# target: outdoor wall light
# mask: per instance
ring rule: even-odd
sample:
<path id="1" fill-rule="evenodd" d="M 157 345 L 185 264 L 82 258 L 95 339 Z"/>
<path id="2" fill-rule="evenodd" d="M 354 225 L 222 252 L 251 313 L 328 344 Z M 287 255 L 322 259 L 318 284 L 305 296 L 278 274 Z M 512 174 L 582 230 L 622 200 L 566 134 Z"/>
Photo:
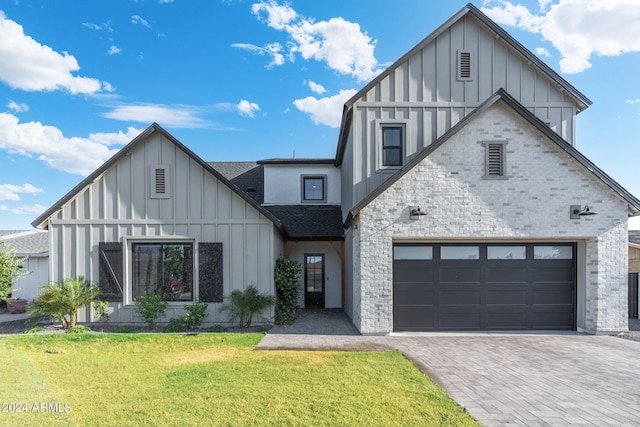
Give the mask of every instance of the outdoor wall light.
<path id="1" fill-rule="evenodd" d="M 409 206 L 410 212 L 410 219 L 415 220 L 419 220 L 420 216 L 427 215 L 426 212 L 421 211 L 420 206 Z"/>
<path id="2" fill-rule="evenodd" d="M 571 205 L 570 208 L 570 219 L 580 219 L 581 216 L 589 216 L 597 214 L 598 213 L 590 209 L 588 205 L 585 205 L 582 209 L 580 205 Z"/>

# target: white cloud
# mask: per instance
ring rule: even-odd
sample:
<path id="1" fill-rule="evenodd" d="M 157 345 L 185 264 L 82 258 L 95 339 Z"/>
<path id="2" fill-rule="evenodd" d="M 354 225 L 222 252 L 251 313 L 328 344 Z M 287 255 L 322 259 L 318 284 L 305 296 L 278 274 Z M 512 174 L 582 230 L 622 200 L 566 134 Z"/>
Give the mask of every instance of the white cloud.
<path id="1" fill-rule="evenodd" d="M 108 21 L 104 23 L 100 25 L 100 24 L 91 23 L 87 22 L 82 23 L 82 27 L 83 26 L 92 30 L 98 31 L 102 31 L 103 30 L 108 32 L 113 33 L 113 29 L 111 25 L 111 21 Z"/>
<path id="2" fill-rule="evenodd" d="M 121 52 L 121 49 L 114 45 L 111 45 L 108 50 L 108 54 L 111 55 L 117 54 Z"/>
<path id="3" fill-rule="evenodd" d="M 616 56 L 631 52 L 640 52 L 640 3 L 636 0 L 558 0 L 557 3 L 550 0 L 539 0 L 540 15 L 533 14 L 526 7 L 501 0 L 497 0 L 488 3 L 500 3 L 496 6 L 482 8 L 483 12 L 500 24 L 517 27 L 529 32 L 541 35 L 543 39 L 551 42 L 561 55 L 560 68 L 563 73 L 579 73 L 591 67 L 590 59 L 593 54 L 601 56 Z"/>
<path id="4" fill-rule="evenodd" d="M 255 113 L 261 110 L 258 104 L 245 100 L 241 100 L 239 104 L 235 105 L 238 111 L 241 115 L 244 115 L 253 118 L 255 117 Z"/>
<path id="5" fill-rule="evenodd" d="M 130 127 L 126 132 L 90 134 L 87 138 L 75 137 L 65 137 L 59 129 L 36 122 L 19 123 L 18 118 L 10 114 L 0 112 L 0 148 L 10 152 L 36 158 L 52 168 L 63 171 L 84 176 L 90 173 L 119 150 L 113 146 L 121 146 L 126 144 L 139 134 L 140 130 Z"/>
<path id="6" fill-rule="evenodd" d="M 131 121 L 140 123 L 149 124 L 156 122 L 162 126 L 177 128 L 203 128 L 208 126 L 206 121 L 196 116 L 195 108 L 181 105 L 143 104 L 137 105 L 123 105 L 115 107 L 112 111 L 103 114 L 103 116 L 111 119 L 123 121 Z"/>
<path id="7" fill-rule="evenodd" d="M 29 106 L 23 103 L 19 104 L 12 100 L 11 100 L 8 105 L 9 109 L 18 113 L 25 112 L 29 111 Z"/>
<path id="8" fill-rule="evenodd" d="M 34 194 L 39 193 L 45 190 L 36 187 L 31 184 L 27 183 L 19 186 L 8 184 L 0 184 L 0 200 L 13 200 L 15 201 L 20 200 L 20 194 Z"/>
<path id="9" fill-rule="evenodd" d="M 148 28 L 152 28 L 151 27 L 147 20 L 138 15 L 133 15 L 131 18 L 131 22 L 132 24 L 141 25 Z"/>
<path id="10" fill-rule="evenodd" d="M 326 89 L 320 84 L 316 83 L 312 81 L 307 82 L 307 83 L 309 87 L 313 92 L 318 94 L 322 94 L 326 92 Z"/>
<path id="11" fill-rule="evenodd" d="M 633 100 L 629 99 L 628 98 L 625 102 L 628 104 L 635 104 L 640 103 L 640 98 L 637 98 Z"/>
<path id="12" fill-rule="evenodd" d="M 538 56 L 551 57 L 550 53 L 549 52 L 546 48 L 540 47 L 539 47 L 535 49 L 535 52 Z"/>
<path id="13" fill-rule="evenodd" d="M 278 30 L 282 30 L 299 15 L 288 5 L 281 6 L 272 0 L 273 1 L 257 3 L 252 5 L 252 13 L 258 17 L 263 22 L 267 23 L 268 26 Z"/>
<path id="14" fill-rule="evenodd" d="M 358 92 L 353 89 L 339 91 L 340 93 L 331 97 L 327 97 L 318 99 L 311 96 L 301 99 L 295 100 L 293 103 L 299 110 L 310 115 L 315 124 L 321 124 L 336 128 L 340 126 L 343 107 L 344 103 Z"/>
<path id="15" fill-rule="evenodd" d="M 253 4 L 252 11 L 258 18 L 262 22 L 277 30 L 286 32 L 290 38 L 287 43 L 288 51 L 284 56 L 291 61 L 298 55 L 307 60 L 311 59 L 325 63 L 332 69 L 341 74 L 350 75 L 361 81 L 369 80 L 379 73 L 378 62 L 374 55 L 375 41 L 361 31 L 359 24 L 347 21 L 339 17 L 324 21 L 315 22 L 313 19 L 301 17 L 288 5 L 278 5 L 275 0 Z M 248 44 L 235 44 L 236 47 L 253 47 L 254 52 L 264 54 L 261 49 L 267 49 Z M 278 63 L 271 62 L 270 66 L 283 64 L 284 61 Z"/>
<path id="16" fill-rule="evenodd" d="M 29 36 L 24 34 L 23 27 L 8 18 L 0 10 L 0 80 L 14 89 L 19 89 L 27 91 L 48 91 L 65 89 L 74 94 L 90 94 L 98 92 L 102 89 L 102 84 L 98 79 L 76 76 L 71 73 L 80 70 L 77 60 L 66 52 L 58 53 L 49 47 L 39 43 Z"/>
<path id="17" fill-rule="evenodd" d="M 274 66 L 278 66 L 283 65 L 285 61 L 285 57 L 282 53 L 282 46 L 278 43 L 273 43 L 269 44 L 264 47 L 257 46 L 252 44 L 242 43 L 235 43 L 231 45 L 233 47 L 251 51 L 262 56 L 266 56 L 271 57 L 271 61 L 266 67 L 270 69 Z"/>
<path id="18" fill-rule="evenodd" d="M 28 214 L 34 214 L 38 215 L 46 211 L 47 207 L 40 204 L 33 205 L 25 205 L 15 208 L 7 209 L 13 214 L 19 215 Z"/>

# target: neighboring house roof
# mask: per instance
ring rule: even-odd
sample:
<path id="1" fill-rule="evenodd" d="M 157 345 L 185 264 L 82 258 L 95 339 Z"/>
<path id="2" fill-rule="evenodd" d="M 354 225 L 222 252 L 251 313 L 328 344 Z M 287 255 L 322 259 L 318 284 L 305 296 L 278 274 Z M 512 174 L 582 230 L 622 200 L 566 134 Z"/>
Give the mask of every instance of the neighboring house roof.
<path id="1" fill-rule="evenodd" d="M 263 208 L 260 204 L 208 163 L 204 161 L 178 140 L 156 123 L 155 122 L 140 134 L 81 182 L 46 211 L 31 223 L 35 227 L 46 226 L 46 222 L 54 213 L 86 187 L 120 160 L 131 152 L 135 146 L 145 140 L 156 131 L 174 144 L 193 160 L 227 186 L 235 193 L 276 225 L 286 237 L 287 233 L 280 220 L 267 210 Z"/>
<path id="2" fill-rule="evenodd" d="M 337 205 L 269 205 L 264 207 L 280 219 L 287 230 L 290 238 L 299 240 L 310 239 L 317 240 L 343 238 L 344 234 L 341 207 Z"/>
<path id="3" fill-rule="evenodd" d="M 628 240 L 630 244 L 640 247 L 640 230 L 629 230 L 628 233 Z"/>
<path id="4" fill-rule="evenodd" d="M 404 166 L 350 210 L 345 221 L 345 228 L 349 227 L 352 219 L 365 207 L 374 200 L 409 171 L 437 149 L 478 115 L 489 108 L 497 102 L 502 101 L 518 114 L 541 132 L 560 148 L 568 154 L 586 169 L 627 202 L 630 216 L 640 215 L 640 201 L 572 146 L 546 125 L 538 118 L 505 91 L 500 89 L 443 135 L 414 157 Z"/>
<path id="5" fill-rule="evenodd" d="M 49 249 L 49 241 L 47 232 L 36 230 L 0 230 L 0 244 L 6 244 L 17 252 L 15 254 L 21 257 L 28 256 L 47 256 Z"/>
<path id="6" fill-rule="evenodd" d="M 264 200 L 264 167 L 258 162 L 208 162 L 212 167 L 217 170 L 240 189 L 259 204 L 262 204 Z"/>
<path id="7" fill-rule="evenodd" d="M 578 114 L 593 103 L 584 95 L 503 29 L 473 5 L 469 3 L 457 13 L 385 70 L 365 86 L 344 104 L 335 162 L 336 166 L 341 165 L 346 146 L 352 119 L 352 105 L 415 54 L 434 40 L 446 30 L 466 15 L 471 14 L 497 35 L 495 36 L 501 38 L 521 55 L 525 57 L 532 66 L 538 69 L 552 81 L 561 87 L 575 100 Z"/>

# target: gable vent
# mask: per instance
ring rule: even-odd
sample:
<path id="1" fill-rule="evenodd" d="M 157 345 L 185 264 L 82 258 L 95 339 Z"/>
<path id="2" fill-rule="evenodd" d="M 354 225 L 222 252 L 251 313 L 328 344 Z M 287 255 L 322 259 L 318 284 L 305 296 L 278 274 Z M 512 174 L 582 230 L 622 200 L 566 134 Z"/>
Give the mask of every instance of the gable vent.
<path id="1" fill-rule="evenodd" d="M 458 51 L 458 80 L 471 80 L 471 51 Z"/>
<path id="2" fill-rule="evenodd" d="M 487 176 L 503 176 L 504 174 L 503 166 L 504 166 L 503 158 L 503 154 L 504 144 L 487 144 Z"/>
<path id="3" fill-rule="evenodd" d="M 150 174 L 150 198 L 170 198 L 170 177 L 169 173 L 170 173 L 169 165 L 164 164 L 162 165 L 151 165 Z"/>
<path id="4" fill-rule="evenodd" d="M 155 168 L 155 192 L 159 194 L 165 194 L 166 192 L 165 173 L 165 169 L 161 168 L 157 168 L 156 170 Z"/>

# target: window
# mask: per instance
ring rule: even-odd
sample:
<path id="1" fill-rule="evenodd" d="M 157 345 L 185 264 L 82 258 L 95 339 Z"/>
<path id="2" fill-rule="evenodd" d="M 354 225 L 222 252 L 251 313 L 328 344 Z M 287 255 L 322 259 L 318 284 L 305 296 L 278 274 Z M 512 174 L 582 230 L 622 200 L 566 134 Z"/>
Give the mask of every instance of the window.
<path id="1" fill-rule="evenodd" d="M 302 176 L 302 202 L 326 202 L 326 176 Z"/>
<path id="2" fill-rule="evenodd" d="M 441 246 L 441 260 L 475 260 L 479 259 L 479 246 Z"/>
<path id="3" fill-rule="evenodd" d="M 526 260 L 526 246 L 487 246 L 487 259 L 492 260 Z"/>
<path id="4" fill-rule="evenodd" d="M 159 165 L 151 165 L 150 170 L 150 198 L 170 198 L 170 189 L 171 191 L 170 182 L 170 170 L 169 165 L 157 164 Z"/>
<path id="5" fill-rule="evenodd" d="M 458 59 L 457 80 L 472 80 L 472 70 L 471 51 L 458 51 Z"/>
<path id="6" fill-rule="evenodd" d="M 155 242 L 135 242 L 131 244 L 132 258 L 132 292 L 131 296 L 134 300 L 146 292 L 160 293 L 165 301 L 193 301 L 194 297 L 193 286 L 193 244 L 189 242 L 169 242 L 165 243 Z"/>
<path id="7" fill-rule="evenodd" d="M 400 126 L 386 126 L 382 128 L 382 166 L 402 166 L 402 156 L 403 128 Z"/>
<path id="8" fill-rule="evenodd" d="M 394 246 L 394 260 L 429 260 L 433 259 L 433 248 L 430 246 Z"/>
<path id="9" fill-rule="evenodd" d="M 502 141 L 495 142 L 484 142 L 485 150 L 485 172 L 484 179 L 502 179 L 506 178 L 505 168 L 506 170 L 505 151 L 506 142 Z"/>
<path id="10" fill-rule="evenodd" d="M 539 260 L 546 259 L 544 260 L 553 259 L 573 259 L 573 246 L 534 246 L 534 259 Z"/>

